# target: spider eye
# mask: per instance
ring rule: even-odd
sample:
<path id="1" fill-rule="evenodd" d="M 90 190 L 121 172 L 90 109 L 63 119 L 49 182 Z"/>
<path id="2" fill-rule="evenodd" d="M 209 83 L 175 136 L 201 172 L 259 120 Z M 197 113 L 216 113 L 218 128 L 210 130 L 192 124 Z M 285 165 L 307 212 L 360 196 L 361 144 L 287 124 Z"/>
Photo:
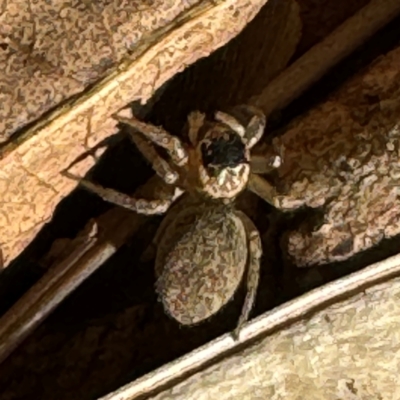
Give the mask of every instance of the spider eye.
<path id="1" fill-rule="evenodd" d="M 201 144 L 201 150 L 203 165 L 213 176 L 218 175 L 220 171 L 228 167 L 234 167 L 240 164 L 248 162 L 246 155 L 246 148 L 239 135 L 232 131 L 226 131 L 222 134 L 214 137 L 206 137 Z"/>

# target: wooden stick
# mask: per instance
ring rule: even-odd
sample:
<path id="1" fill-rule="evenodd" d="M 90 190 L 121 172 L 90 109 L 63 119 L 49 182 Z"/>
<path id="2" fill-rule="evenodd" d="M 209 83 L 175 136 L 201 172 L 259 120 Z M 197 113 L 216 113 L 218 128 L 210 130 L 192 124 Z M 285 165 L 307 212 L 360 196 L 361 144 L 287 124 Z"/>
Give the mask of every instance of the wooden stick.
<path id="1" fill-rule="evenodd" d="M 37 327 L 60 302 L 86 279 L 92 273 L 96 263 L 94 257 L 101 255 L 104 262 L 109 256 L 109 247 L 107 243 L 104 243 L 100 252 L 95 249 L 94 253 L 89 251 L 94 245 L 96 241 L 96 224 L 92 220 L 90 223 L 90 231 L 81 245 L 78 245 L 70 255 L 62 261 L 54 268 L 49 270 L 42 279 L 29 290 L 24 295 L 1 319 L 0 330 L 0 362 L 3 360 Z M 88 256 L 92 253 L 92 257 Z"/>
<path id="2" fill-rule="evenodd" d="M 76 243 L 76 248 L 61 262 L 56 261 L 54 266 L 29 290 L 17 301 L 0 320 L 0 362 L 2 362 L 56 307 L 86 279 L 90 276 L 125 243 L 129 236 L 134 235 L 146 220 L 146 217 L 121 208 L 115 207 L 101 216 L 95 221 L 91 221 L 71 244 Z M 146 188 L 140 188 L 136 191 L 138 195 L 156 190 L 161 184 L 159 177 L 155 176 L 146 183 Z"/>
<path id="3" fill-rule="evenodd" d="M 386 25 L 400 13 L 400 0 L 371 0 L 369 4 L 361 9 L 324 39 L 313 47 L 286 69 L 266 87 L 262 93 L 251 98 L 250 103 L 262 108 L 269 115 L 272 111 L 281 110 L 303 93 L 324 75 L 334 66 L 341 61 L 380 29 Z"/>

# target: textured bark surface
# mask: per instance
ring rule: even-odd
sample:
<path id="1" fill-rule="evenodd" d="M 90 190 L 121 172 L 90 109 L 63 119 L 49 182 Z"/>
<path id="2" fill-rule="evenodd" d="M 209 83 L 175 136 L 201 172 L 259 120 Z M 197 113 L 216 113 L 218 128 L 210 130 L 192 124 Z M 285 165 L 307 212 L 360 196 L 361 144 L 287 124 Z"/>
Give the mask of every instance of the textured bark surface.
<path id="1" fill-rule="evenodd" d="M 195 7 L 188 8 L 191 3 L 165 2 L 148 5 L 127 9 L 120 3 L 103 4 L 96 10 L 83 6 L 55 6 L 52 12 L 46 2 L 34 12 L 28 9 L 25 14 L 14 14 L 12 3 L 4 9 L 2 30 L 8 27 L 7 38 L 12 38 L 1 49 L 5 67 L 3 76 L 13 93 L 19 93 L 19 99 L 13 99 L 9 89 L 3 90 L 2 104 L 13 104 L 13 109 L 1 108 L 6 114 L 0 119 L 9 129 L 6 138 L 18 127 L 26 124 L 39 114 L 75 93 L 82 91 L 91 82 L 104 76 L 108 69 L 97 65 L 113 65 L 112 70 L 103 81 L 77 99 L 66 104 L 0 149 L 0 243 L 5 266 L 29 244 L 35 235 L 51 216 L 56 204 L 77 185 L 59 173 L 86 150 L 116 131 L 115 122 L 109 116 L 131 101 L 138 100 L 145 103 L 163 83 L 190 64 L 228 42 L 255 16 L 265 2 L 261 0 L 230 1 L 217 3 L 202 2 Z M 26 41 L 18 29 L 23 26 L 14 19 L 25 18 L 34 29 L 26 29 Z M 83 175 L 93 163 L 89 158 L 79 165 L 79 173 Z M 48 14 L 54 14 L 56 30 L 52 33 L 48 32 Z M 12 48 L 19 39 L 26 47 Z M 116 18 L 113 22 L 106 23 L 114 11 Z M 29 67 L 23 69 L 21 65 L 29 60 Z M 22 90 L 14 90 L 20 81 Z M 83 22 L 76 27 L 73 21 Z"/>
<path id="2" fill-rule="evenodd" d="M 284 400 L 339 400 L 400 399 L 400 387 L 398 383 L 398 366 L 400 362 L 400 339 L 398 333 L 400 326 L 400 279 L 396 278 L 386 283 L 377 285 L 344 301 L 322 310 L 307 319 L 266 337 L 254 345 L 223 360 L 167 390 L 151 398 L 153 400 L 229 400 L 234 399 L 253 400 L 257 399 Z M 115 398 L 126 399 L 130 397 L 115 396 Z"/>
<path id="3" fill-rule="evenodd" d="M 16 130 L 35 120 L 44 113 L 70 97 L 82 91 L 90 84 L 106 76 L 107 72 L 114 70 L 123 59 L 137 52 L 137 48 L 143 45 L 143 39 L 154 41 L 154 37 L 160 29 L 169 27 L 177 17 L 199 3 L 197 0 L 142 1 L 126 2 L 119 0 L 94 2 L 88 1 L 81 2 L 68 0 L 62 2 L 41 0 L 32 2 L 7 1 L 2 5 L 0 20 L 0 39 L 1 43 L 0 64 L 0 85 L 1 89 L 0 100 L 2 106 L 0 110 L 0 142 L 7 140 Z"/>
<path id="4" fill-rule="evenodd" d="M 343 260 L 376 244 L 385 238 L 389 238 L 400 233 L 400 205 L 398 197 L 399 155 L 400 134 L 398 124 L 400 84 L 399 77 L 400 49 L 398 48 L 375 62 L 364 71 L 359 73 L 321 104 L 291 123 L 281 138 L 286 150 L 283 165 L 278 171 L 276 183 L 279 193 L 275 203 L 279 208 L 287 210 L 305 206 L 313 208 L 323 207 L 323 216 L 316 226 L 309 223 L 288 234 L 288 250 L 296 265 L 305 266 Z"/>

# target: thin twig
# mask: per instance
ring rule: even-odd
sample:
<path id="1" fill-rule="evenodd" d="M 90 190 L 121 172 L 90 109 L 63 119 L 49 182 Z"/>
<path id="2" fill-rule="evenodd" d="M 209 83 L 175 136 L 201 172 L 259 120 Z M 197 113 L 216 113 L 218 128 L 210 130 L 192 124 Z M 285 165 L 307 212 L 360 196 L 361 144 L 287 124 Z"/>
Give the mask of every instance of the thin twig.
<path id="1" fill-rule="evenodd" d="M 115 207 L 87 225 L 74 241 L 77 247 L 61 262 L 56 261 L 54 266 L 26 293 L 8 311 L 0 320 L 0 362 L 2 362 L 53 310 L 87 278 L 92 274 L 124 244 L 130 235 L 134 235 L 146 220 L 146 217 L 121 208 Z M 159 178 L 155 176 L 148 181 L 145 188 L 141 187 L 135 192 L 139 195 L 159 189 L 160 182 Z M 96 233 L 92 230 L 96 228 Z"/>
<path id="2" fill-rule="evenodd" d="M 284 108 L 303 93 L 324 75 L 334 66 L 341 61 L 380 29 L 386 25 L 400 13 L 400 0 L 371 0 L 369 4 L 361 9 L 324 39 L 313 47 L 286 69 L 264 89 L 262 93 L 250 99 L 250 103 L 262 108 L 267 114 Z"/>
<path id="3" fill-rule="evenodd" d="M 87 255 L 92 248 L 96 241 L 97 227 L 93 220 L 86 227 L 90 229 L 82 243 L 81 237 L 77 238 L 80 243 L 69 256 L 59 263 L 55 268 L 51 268 L 49 272 L 35 285 L 2 317 L 0 327 L 0 362 L 6 358 L 19 344 L 22 341 L 45 319 L 52 310 L 88 276 L 93 272 L 93 268 L 80 269 L 84 256 L 87 261 Z M 103 246 L 102 253 L 103 257 L 108 254 L 106 246 Z"/>
<path id="4" fill-rule="evenodd" d="M 145 221 L 144 217 L 119 209 L 113 209 L 101 217 L 97 222 L 102 235 L 88 242 L 86 247 L 80 247 L 69 257 L 51 270 L 18 301 L 0 321 L 0 362 L 55 309 L 58 304 L 72 292 L 119 248 L 139 227 Z M 261 95 L 251 99 L 252 103 L 260 106 L 268 113 L 273 110 L 281 109 L 297 97 L 326 72 L 400 12 L 400 0 L 372 0 L 369 4 L 347 21 L 324 40 L 315 46 L 267 86 Z M 242 341 L 247 340 L 297 315 L 301 315 L 312 307 L 373 279 L 386 276 L 399 268 L 399 256 L 377 264 L 359 273 L 325 286 L 256 319 L 243 330 Z M 102 400 L 121 399 L 132 399 L 132 396 L 171 380 L 192 368 L 200 365 L 214 356 L 234 346 L 230 336 L 223 337 L 179 360 L 162 368 L 147 376 L 121 389 L 118 393 L 107 396 Z M 153 179 L 143 187 L 149 189 L 154 183 Z"/>

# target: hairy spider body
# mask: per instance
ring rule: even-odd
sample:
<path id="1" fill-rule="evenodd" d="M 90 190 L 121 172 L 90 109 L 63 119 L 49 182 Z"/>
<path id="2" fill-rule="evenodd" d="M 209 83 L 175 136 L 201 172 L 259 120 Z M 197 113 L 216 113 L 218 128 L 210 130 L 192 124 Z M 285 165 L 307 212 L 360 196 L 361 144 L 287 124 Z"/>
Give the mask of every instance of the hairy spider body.
<path id="1" fill-rule="evenodd" d="M 243 277 L 248 257 L 246 232 L 240 217 L 231 205 L 199 202 L 190 204 L 186 199 L 182 199 L 169 211 L 168 216 L 160 226 L 160 240 L 157 247 L 156 264 L 156 270 L 157 280 L 156 289 L 165 309 L 169 315 L 184 325 L 192 325 L 208 318 L 220 310 L 233 296 Z"/>
<path id="2" fill-rule="evenodd" d="M 249 106 L 240 106 L 234 109 L 235 116 L 217 111 L 214 121 L 207 121 L 201 112 L 192 112 L 188 118 L 188 143 L 184 143 L 161 128 L 144 123 L 134 118 L 115 117 L 134 128 L 130 134 L 133 141 L 148 160 L 157 174 L 169 185 L 173 185 L 175 189 L 169 198 L 160 197 L 153 200 L 137 199 L 79 178 L 67 173 L 70 178 L 79 180 L 83 186 L 99 195 L 106 200 L 143 214 L 156 214 L 167 213 L 158 230 L 153 242 L 156 248 L 156 289 L 166 312 L 183 325 L 197 324 L 218 312 L 232 298 L 246 271 L 247 292 L 235 336 L 248 318 L 256 297 L 262 248 L 258 230 L 246 214 L 234 208 L 235 199 L 248 185 L 251 169 L 250 149 L 259 141 L 265 128 L 266 118 L 260 110 Z M 248 187 L 270 203 L 270 186 L 254 188 Z M 152 143 L 166 149 L 169 160 L 162 158 Z M 279 163 L 278 156 L 270 160 L 275 168 Z"/>

